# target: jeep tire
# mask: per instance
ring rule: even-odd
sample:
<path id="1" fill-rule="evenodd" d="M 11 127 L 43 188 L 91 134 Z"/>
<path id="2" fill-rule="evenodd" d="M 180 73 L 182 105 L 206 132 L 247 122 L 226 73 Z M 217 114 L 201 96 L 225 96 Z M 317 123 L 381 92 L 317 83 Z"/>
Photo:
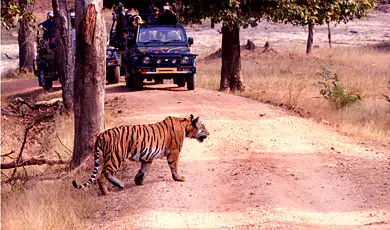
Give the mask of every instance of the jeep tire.
<path id="1" fill-rule="evenodd" d="M 192 74 L 188 76 L 186 80 L 187 82 L 187 89 L 190 90 L 194 90 L 195 88 L 196 74 Z"/>
<path id="2" fill-rule="evenodd" d="M 121 67 L 117 66 L 114 68 L 108 68 L 107 71 L 107 78 L 108 84 L 115 84 L 119 83 L 120 75 L 120 68 Z"/>
<path id="3" fill-rule="evenodd" d="M 50 79 L 44 78 L 45 86 L 43 87 L 45 91 L 46 90 L 52 89 L 53 85 L 53 81 Z"/>
<path id="4" fill-rule="evenodd" d="M 138 78 L 136 74 L 131 74 L 126 70 L 126 85 L 129 89 L 133 89 L 137 90 L 138 89 L 142 89 L 143 83 L 143 78 L 139 77 Z"/>
<path id="5" fill-rule="evenodd" d="M 184 87 L 186 84 L 186 79 L 183 77 L 184 78 L 180 78 L 176 80 L 176 85 L 177 83 L 178 87 Z"/>

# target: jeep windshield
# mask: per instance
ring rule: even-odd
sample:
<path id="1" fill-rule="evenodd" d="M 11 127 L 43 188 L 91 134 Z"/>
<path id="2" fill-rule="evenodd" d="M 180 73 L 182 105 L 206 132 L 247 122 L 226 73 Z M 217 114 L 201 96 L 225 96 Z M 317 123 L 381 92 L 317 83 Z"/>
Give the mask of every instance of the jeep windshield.
<path id="1" fill-rule="evenodd" d="M 178 45 L 186 45 L 186 36 L 182 28 L 178 27 L 140 27 L 139 32 L 137 38 L 137 43 L 142 46 L 143 45 L 152 45 L 150 46 L 167 44 Z"/>

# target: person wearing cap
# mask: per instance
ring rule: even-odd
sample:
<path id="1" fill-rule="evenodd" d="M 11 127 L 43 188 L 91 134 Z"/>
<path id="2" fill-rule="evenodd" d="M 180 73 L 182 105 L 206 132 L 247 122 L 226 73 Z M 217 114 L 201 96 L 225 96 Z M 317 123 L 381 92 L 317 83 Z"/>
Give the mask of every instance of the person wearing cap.
<path id="1" fill-rule="evenodd" d="M 148 19 L 148 24 L 153 24 L 157 22 L 159 15 L 159 9 L 156 7 L 154 7 L 153 10 L 153 15 L 149 16 Z"/>
<path id="2" fill-rule="evenodd" d="M 75 23 L 75 10 L 73 7 L 71 10 L 70 8 L 70 13 L 71 25 L 72 39 L 74 46 L 74 51 L 76 51 L 76 38 Z"/>
<path id="3" fill-rule="evenodd" d="M 141 24 L 142 24 L 146 23 L 142 20 L 141 16 L 137 15 L 134 17 L 133 23 L 134 27 L 136 27 Z"/>
<path id="4" fill-rule="evenodd" d="M 175 14 L 177 22 L 179 19 L 179 11 L 176 0 L 173 0 L 172 2 L 171 11 Z"/>
<path id="5" fill-rule="evenodd" d="M 54 13 L 50 11 L 47 13 L 47 17 L 45 21 L 40 24 L 42 27 L 44 31 L 43 35 L 43 39 L 46 40 L 46 41 L 51 39 L 52 38 L 52 34 L 54 31 L 55 26 L 54 23 Z"/>

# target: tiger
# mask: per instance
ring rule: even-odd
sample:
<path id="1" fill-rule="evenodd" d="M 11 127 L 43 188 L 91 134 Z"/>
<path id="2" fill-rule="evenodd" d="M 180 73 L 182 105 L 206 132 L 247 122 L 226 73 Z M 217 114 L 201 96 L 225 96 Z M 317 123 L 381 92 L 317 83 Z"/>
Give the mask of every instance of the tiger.
<path id="1" fill-rule="evenodd" d="M 210 135 L 204 124 L 199 117 L 195 118 L 191 113 L 189 117 L 179 117 L 169 116 L 159 122 L 152 124 L 146 124 L 119 126 L 107 130 L 99 134 L 95 140 L 94 149 L 94 168 L 91 176 L 89 180 L 80 186 L 73 179 L 72 184 L 76 189 L 80 189 L 90 186 L 96 179 L 101 163 L 101 158 L 103 161 L 103 167 L 98 180 L 99 189 L 103 195 L 108 195 L 107 182 L 121 189 L 124 189 L 124 184 L 115 177 L 115 174 L 125 159 L 129 159 L 133 161 L 141 162 L 141 166 L 135 177 L 134 181 L 137 186 L 142 185 L 144 178 L 154 159 L 166 157 L 174 181 L 183 182 L 187 179 L 183 176 L 179 175 L 178 168 L 178 163 L 179 157 L 183 144 L 185 138 L 195 139 L 201 143 Z"/>

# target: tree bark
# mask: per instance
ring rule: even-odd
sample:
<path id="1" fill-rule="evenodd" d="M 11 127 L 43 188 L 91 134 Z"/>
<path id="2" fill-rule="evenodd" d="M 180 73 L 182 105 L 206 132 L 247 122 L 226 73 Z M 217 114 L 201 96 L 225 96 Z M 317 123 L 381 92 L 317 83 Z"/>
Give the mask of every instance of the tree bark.
<path id="1" fill-rule="evenodd" d="M 330 28 L 330 24 L 328 21 L 327 25 L 328 29 L 328 39 L 329 47 L 332 48 L 331 32 Z"/>
<path id="2" fill-rule="evenodd" d="M 74 47 L 71 30 L 72 28 L 69 14 L 67 4 L 68 6 L 68 0 L 52 0 L 56 32 L 57 48 L 56 57 L 58 69 L 62 86 L 62 95 L 65 108 L 69 110 L 73 110 L 73 104 L 74 92 L 73 88 L 74 74 Z"/>
<path id="3" fill-rule="evenodd" d="M 74 84 L 74 113 L 75 125 L 74 150 L 70 166 L 73 169 L 80 165 L 82 162 L 92 151 L 96 135 L 104 130 L 104 90 L 106 70 L 105 58 L 107 33 L 102 12 L 103 0 L 76 0 L 76 32 L 77 36 L 76 45 L 75 75 Z"/>
<path id="4" fill-rule="evenodd" d="M 310 54 L 312 52 L 313 42 L 313 35 L 314 23 L 311 19 L 311 21 L 309 21 L 308 28 L 308 36 L 307 45 L 306 54 Z"/>
<path id="5" fill-rule="evenodd" d="M 20 19 L 19 24 L 18 36 L 19 54 L 19 72 L 23 73 L 28 71 L 29 72 L 33 72 L 34 49 L 34 32 L 30 25 L 30 20 L 26 17 Z M 19 6 L 28 14 L 33 13 L 34 5 L 33 1 L 30 2 L 26 0 L 19 0 Z"/>
<path id="6" fill-rule="evenodd" d="M 240 45 L 239 36 L 239 27 L 230 28 L 223 24 L 222 29 L 222 61 L 221 74 L 220 91 L 229 92 L 242 91 L 245 89 L 243 75 L 241 67 Z"/>

